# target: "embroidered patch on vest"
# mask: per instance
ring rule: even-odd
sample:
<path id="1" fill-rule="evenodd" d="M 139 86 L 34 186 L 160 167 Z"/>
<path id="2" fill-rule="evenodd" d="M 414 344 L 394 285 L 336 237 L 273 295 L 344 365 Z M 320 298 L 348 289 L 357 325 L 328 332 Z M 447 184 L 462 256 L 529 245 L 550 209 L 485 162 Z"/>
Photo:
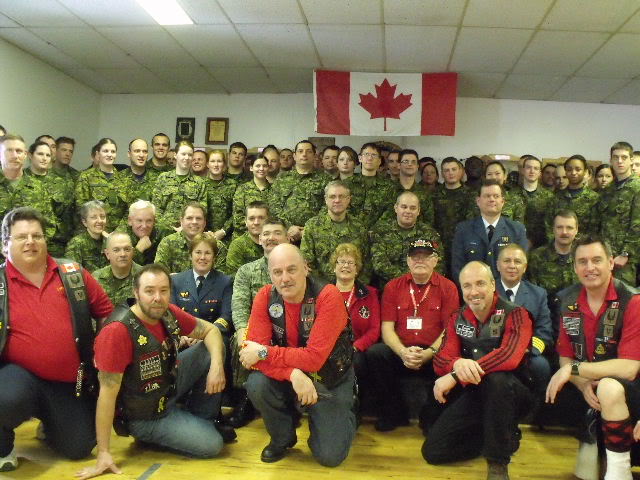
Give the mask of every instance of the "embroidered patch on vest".
<path id="1" fill-rule="evenodd" d="M 566 330 L 567 335 L 573 336 L 575 335 L 579 335 L 580 331 L 580 324 L 581 322 L 579 317 L 570 317 L 564 316 L 562 319 L 564 329 Z"/>
<path id="2" fill-rule="evenodd" d="M 149 357 L 141 359 L 139 364 L 141 381 L 145 381 L 162 375 L 162 369 L 160 355 L 157 353 Z"/>
<path id="3" fill-rule="evenodd" d="M 475 337 L 475 329 L 473 326 L 467 325 L 456 325 L 456 334 L 460 336 L 468 338 L 472 338 Z"/>
<path id="4" fill-rule="evenodd" d="M 280 318 L 283 314 L 284 310 L 283 305 L 278 303 L 275 303 L 269 306 L 269 315 L 275 318 Z"/>

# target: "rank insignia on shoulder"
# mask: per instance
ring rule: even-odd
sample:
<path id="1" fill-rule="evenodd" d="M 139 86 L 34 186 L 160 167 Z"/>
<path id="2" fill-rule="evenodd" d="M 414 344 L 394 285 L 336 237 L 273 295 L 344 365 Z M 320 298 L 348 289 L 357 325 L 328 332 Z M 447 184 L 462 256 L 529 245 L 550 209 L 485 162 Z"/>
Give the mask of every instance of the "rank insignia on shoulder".
<path id="1" fill-rule="evenodd" d="M 148 341 L 147 337 L 140 334 L 137 341 L 140 346 L 146 345 Z"/>

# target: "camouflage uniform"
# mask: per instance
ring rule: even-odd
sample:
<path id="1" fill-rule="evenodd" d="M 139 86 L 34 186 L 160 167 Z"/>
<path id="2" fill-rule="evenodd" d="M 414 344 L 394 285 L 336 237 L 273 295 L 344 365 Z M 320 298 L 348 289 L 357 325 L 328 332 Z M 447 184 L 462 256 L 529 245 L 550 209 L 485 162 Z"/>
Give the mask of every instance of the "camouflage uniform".
<path id="1" fill-rule="evenodd" d="M 116 181 L 116 176 L 115 171 L 111 177 L 107 177 L 102 171 L 97 168 L 91 168 L 81 173 L 76 184 L 75 191 L 75 197 L 76 207 L 78 212 L 83 204 L 91 200 L 99 200 L 105 203 L 105 211 L 107 215 L 107 224 L 104 229 L 110 233 L 117 227 L 120 222 L 125 216 L 127 206 L 122 199 Z"/>
<path id="2" fill-rule="evenodd" d="M 140 265 L 144 265 L 154 263 L 157 249 L 160 242 L 164 236 L 157 227 L 154 227 L 149 237 L 151 245 L 148 249 L 143 252 L 141 252 L 135 248 L 140 239 L 135 235 L 132 228 L 127 224 L 121 224 L 117 229 L 117 231 L 123 232 L 128 234 L 134 248 L 134 254 L 133 261 Z"/>
<path id="3" fill-rule="evenodd" d="M 357 174 L 342 181 L 349 187 L 351 194 L 351 199 L 349 211 L 353 216 L 359 218 L 369 231 L 390 205 L 394 205 L 395 201 L 394 195 L 395 187 L 393 183 L 385 176 L 381 175 L 369 177 Z"/>
<path id="4" fill-rule="evenodd" d="M 67 165 L 60 167 L 52 166 L 49 172 L 49 175 L 54 175 L 60 178 L 62 178 L 75 184 L 79 177 L 81 172 L 74 168 Z"/>
<path id="5" fill-rule="evenodd" d="M 504 205 L 501 214 L 513 220 L 524 224 L 526 212 L 526 201 L 520 187 L 515 188 L 510 190 L 505 187 L 506 192 Z M 469 219 L 481 216 L 480 211 L 476 203 L 474 213 L 468 217 Z"/>
<path id="6" fill-rule="evenodd" d="M 392 195 L 392 201 L 387 206 L 387 208 L 382 218 L 386 221 L 387 219 L 395 222 L 396 216 L 394 208 L 397 197 L 404 192 L 412 192 L 418 197 L 420 204 L 420 213 L 419 220 L 433 226 L 434 225 L 435 217 L 434 204 L 430 194 L 420 183 L 414 182 L 410 189 L 405 189 L 400 182 L 393 183 L 394 191 Z"/>
<path id="7" fill-rule="evenodd" d="M 179 225 L 183 208 L 188 203 L 193 201 L 201 204 L 205 210 L 205 219 L 208 208 L 208 204 L 206 180 L 190 173 L 186 175 L 179 175 L 174 171 L 161 173 L 157 178 L 152 197 L 152 202 L 156 208 L 156 212 L 157 224 L 164 230 L 168 230 Z"/>
<path id="8" fill-rule="evenodd" d="M 451 257 L 451 246 L 454 237 L 456 225 L 460 222 L 469 219 L 474 209 L 475 204 L 476 192 L 464 186 L 453 189 L 449 189 L 443 184 L 437 186 L 433 194 L 433 200 L 435 216 L 434 226 L 441 236 L 445 257 L 445 267 L 447 273 L 450 273 Z"/>
<path id="9" fill-rule="evenodd" d="M 207 221 L 207 229 L 214 232 L 223 228 L 226 233 L 225 237 L 223 241 L 230 241 L 233 228 L 232 210 L 232 206 L 234 194 L 238 185 L 236 181 L 224 176 L 222 180 L 206 179 L 208 200 L 209 207 Z"/>
<path id="10" fill-rule="evenodd" d="M 252 172 L 248 171 L 242 171 L 241 173 L 237 174 L 232 174 L 227 172 L 225 175 L 228 178 L 234 181 L 239 185 L 250 181 L 253 180 L 253 176 Z"/>
<path id="11" fill-rule="evenodd" d="M 571 196 L 569 188 L 555 192 L 554 198 L 554 202 L 547 212 L 547 239 L 551 241 L 554 237 L 553 230 L 553 223 L 556 213 L 562 209 L 566 209 L 574 211 L 578 218 L 578 229 L 580 234 L 595 233 L 595 208 L 600 200 L 600 195 L 595 191 L 585 186 L 575 197 Z"/>
<path id="12" fill-rule="evenodd" d="M 524 224 L 526 228 L 527 234 L 533 249 L 547 243 L 546 229 L 547 225 L 546 218 L 554 203 L 554 196 L 553 192 L 544 188 L 539 184 L 535 191 L 529 192 L 524 189 L 520 189 L 525 202 L 525 213 Z"/>
<path id="13" fill-rule="evenodd" d="M 158 171 L 147 168 L 141 178 L 134 174 L 130 167 L 116 172 L 116 182 L 118 190 L 124 203 L 128 206 L 138 200 L 144 200 L 151 201 L 152 196 L 156 180 L 159 175 Z"/>
<path id="14" fill-rule="evenodd" d="M 169 172 L 175 170 L 175 166 L 174 168 L 168 161 L 164 166 L 161 167 L 157 166 L 153 163 L 153 157 L 149 159 L 148 160 L 146 164 L 147 169 L 148 169 L 155 172 L 156 173 L 156 177 L 160 174 L 165 172 Z"/>
<path id="15" fill-rule="evenodd" d="M 19 180 L 11 185 L 10 189 L 11 195 L 11 208 L 22 207 L 28 206 L 34 208 L 40 212 L 45 219 L 44 232 L 50 245 L 57 232 L 59 221 L 56 215 L 50 188 L 52 184 L 47 175 L 35 175 L 29 170 L 25 170 Z M 62 252 L 57 249 L 49 253 L 55 256 L 60 256 Z"/>
<path id="16" fill-rule="evenodd" d="M 295 168 L 283 175 L 277 177 L 271 188 L 269 196 L 269 205 L 271 214 L 281 219 L 291 226 L 303 226 L 312 217 L 318 214 L 324 205 L 324 188 L 327 182 L 327 177 L 323 172 L 317 171 L 302 175 Z"/>
<path id="17" fill-rule="evenodd" d="M 262 247 L 254 242 L 248 232 L 245 233 L 231 241 L 226 257 L 226 266 L 228 274 L 234 275 L 239 268 L 243 265 L 258 259 L 264 255 Z"/>
<path id="18" fill-rule="evenodd" d="M 621 184 L 614 182 L 605 188 L 602 193 L 601 200 L 596 207 L 598 232 L 611 243 L 614 257 L 626 252 L 629 256 L 627 264 L 622 268 L 613 269 L 616 278 L 620 279 L 633 286 L 636 284 L 636 264 L 640 259 L 640 178 L 633 175 Z"/>
<path id="19" fill-rule="evenodd" d="M 4 218 L 4 216 L 12 207 L 11 191 L 10 190 L 11 186 L 11 182 L 6 178 L 0 168 L 0 219 Z"/>
<path id="20" fill-rule="evenodd" d="M 235 191 L 233 198 L 233 235 L 235 239 L 247 231 L 245 222 L 246 218 L 246 207 L 252 202 L 257 201 L 261 201 L 268 204 L 268 198 L 271 185 L 267 184 L 266 188 L 262 190 L 258 188 L 254 181 L 250 181 L 239 185 Z"/>
<path id="21" fill-rule="evenodd" d="M 192 263 L 189 251 L 189 241 L 183 232 L 176 232 L 163 238 L 158 245 L 156 256 L 154 262 L 159 263 L 165 266 L 173 273 L 178 273 L 192 268 Z M 227 247 L 220 241 L 218 241 L 218 253 L 215 263 L 214 268 L 226 273 L 226 261 Z"/>
<path id="22" fill-rule="evenodd" d="M 105 291 L 112 303 L 116 306 L 126 302 L 127 298 L 133 297 L 133 277 L 135 273 L 141 269 L 141 266 L 134 262 L 128 276 L 121 279 L 114 276 L 110 264 L 97 270 L 92 273 L 93 277 L 97 280 Z"/>
<path id="23" fill-rule="evenodd" d="M 419 220 L 412 228 L 407 229 L 400 227 L 395 218 L 391 221 L 379 222 L 376 226 L 372 235 L 371 255 L 374 272 L 380 281 L 379 286 L 382 288 L 389 281 L 408 272 L 408 268 L 406 260 L 408 251 L 408 244 L 411 239 L 422 238 L 434 242 L 437 246 L 436 250 L 442 260 L 444 254 L 440 236 L 432 226 Z M 443 262 L 439 261 L 436 269 L 440 274 L 443 270 Z"/>
<path id="24" fill-rule="evenodd" d="M 313 274 L 331 283 L 335 283 L 335 265 L 330 264 L 330 258 L 338 245 L 342 243 L 352 243 L 360 249 L 363 261 L 363 268 L 359 275 L 359 279 L 365 284 L 369 284 L 371 273 L 370 264 L 367 260 L 369 256 L 369 245 L 367 231 L 360 220 L 348 214 L 342 222 L 333 221 L 327 212 L 323 212 L 312 218 L 305 224 L 300 249 Z"/>
<path id="25" fill-rule="evenodd" d="M 85 232 L 75 236 L 71 239 L 67 245 L 64 257 L 74 260 L 82 265 L 87 271 L 91 272 L 110 264 L 104 254 L 104 250 L 106 241 L 103 237 L 94 240 L 86 230 Z"/>

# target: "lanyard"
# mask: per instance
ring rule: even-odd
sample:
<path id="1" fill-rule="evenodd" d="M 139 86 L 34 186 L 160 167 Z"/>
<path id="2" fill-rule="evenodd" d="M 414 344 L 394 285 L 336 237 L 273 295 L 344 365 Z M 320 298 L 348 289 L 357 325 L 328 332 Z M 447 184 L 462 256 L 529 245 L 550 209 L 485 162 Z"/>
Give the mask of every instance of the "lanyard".
<path id="1" fill-rule="evenodd" d="M 355 284 L 351 291 L 349 296 L 345 303 L 347 310 L 349 310 L 355 291 Z"/>
<path id="2" fill-rule="evenodd" d="M 414 317 L 417 316 L 418 308 L 423 302 L 426 298 L 430 290 L 431 284 L 429 284 L 426 289 L 422 297 L 418 303 L 416 305 L 416 299 L 415 299 L 413 287 L 411 285 L 409 290 L 414 308 Z"/>

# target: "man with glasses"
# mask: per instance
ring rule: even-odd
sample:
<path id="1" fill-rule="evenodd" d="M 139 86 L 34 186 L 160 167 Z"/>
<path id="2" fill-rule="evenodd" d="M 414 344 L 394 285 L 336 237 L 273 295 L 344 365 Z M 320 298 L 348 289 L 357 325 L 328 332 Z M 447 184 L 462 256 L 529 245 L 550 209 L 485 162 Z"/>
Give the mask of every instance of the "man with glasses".
<path id="1" fill-rule="evenodd" d="M 0 471 L 14 470 L 18 465 L 14 442 L 15 438 L 14 429 L 34 416 L 42 420 L 46 443 L 58 453 L 70 459 L 80 459 L 89 455 L 96 443 L 94 422 L 95 400 L 85 389 L 91 385 L 90 379 L 93 362 L 92 348 L 94 336 L 93 318 L 99 322 L 113 311 L 113 307 L 106 294 L 95 279 L 77 263 L 65 260 L 56 261 L 48 253 L 43 228 L 44 219 L 34 208 L 22 207 L 10 211 L 3 220 L 1 231 L 3 251 L 7 259 L 6 266 L 0 270 L 0 305 L 5 305 L 0 315 L 0 383 L 6 386 L 0 390 Z"/>
<path id="2" fill-rule="evenodd" d="M 119 305 L 126 302 L 127 299 L 133 297 L 133 277 L 136 272 L 140 270 L 141 266 L 133 262 L 134 250 L 130 237 L 126 232 L 111 232 L 106 242 L 105 254 L 110 264 L 93 272 L 92 274 L 103 288 L 114 305 Z"/>

